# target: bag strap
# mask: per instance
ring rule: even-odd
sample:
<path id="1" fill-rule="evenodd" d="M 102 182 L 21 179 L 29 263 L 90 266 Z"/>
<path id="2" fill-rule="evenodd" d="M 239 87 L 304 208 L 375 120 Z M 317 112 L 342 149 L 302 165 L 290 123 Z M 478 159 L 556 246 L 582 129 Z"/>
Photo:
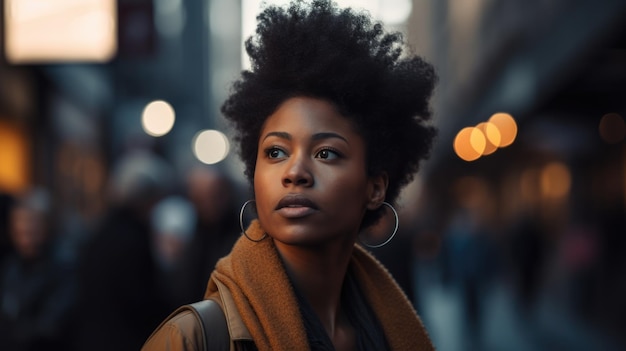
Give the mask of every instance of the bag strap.
<path id="1" fill-rule="evenodd" d="M 230 351 L 230 337 L 225 316 L 219 304 L 212 300 L 209 299 L 196 302 L 185 306 L 189 308 L 194 314 L 200 323 L 203 333 L 204 351 Z"/>

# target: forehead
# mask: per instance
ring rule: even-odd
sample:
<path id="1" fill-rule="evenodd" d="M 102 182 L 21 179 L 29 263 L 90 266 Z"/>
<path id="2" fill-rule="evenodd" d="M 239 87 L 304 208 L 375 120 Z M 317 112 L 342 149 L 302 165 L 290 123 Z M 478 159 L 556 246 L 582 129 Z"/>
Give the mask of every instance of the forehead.
<path id="1" fill-rule="evenodd" d="M 287 129 L 304 132 L 316 132 L 333 131 L 358 136 L 357 130 L 352 120 L 338 112 L 334 105 L 326 100 L 307 97 L 295 97 L 286 100 L 267 118 L 262 129 L 261 139 L 265 133 L 278 130 Z"/>

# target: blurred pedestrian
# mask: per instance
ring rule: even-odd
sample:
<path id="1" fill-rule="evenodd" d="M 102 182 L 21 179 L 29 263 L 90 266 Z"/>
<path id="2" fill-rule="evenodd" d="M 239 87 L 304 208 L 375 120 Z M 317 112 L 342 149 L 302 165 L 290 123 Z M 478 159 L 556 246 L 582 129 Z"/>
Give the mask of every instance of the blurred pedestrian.
<path id="1" fill-rule="evenodd" d="M 169 311 L 180 305 L 194 302 L 199 299 L 194 289 L 198 277 L 191 275 L 187 265 L 196 223 L 196 210 L 188 200 L 181 196 L 173 195 L 165 198 L 156 204 L 151 214 L 152 248 L 153 257 L 156 264 L 156 282 L 160 298 Z"/>
<path id="2" fill-rule="evenodd" d="M 167 313 L 167 308 L 159 298 L 156 280 L 156 269 L 152 254 L 150 216 L 153 206 L 171 190 L 173 181 L 172 167 L 156 154 L 140 150 L 130 152 L 118 161 L 111 174 L 109 191 L 110 201 L 107 212 L 95 227 L 80 253 L 79 264 L 80 293 L 79 314 L 76 319 L 76 349 L 81 350 L 137 350 L 150 332 Z"/>
<path id="3" fill-rule="evenodd" d="M 508 254 L 509 259 L 512 261 L 512 276 L 514 279 L 516 297 L 519 303 L 517 304 L 520 316 L 527 317 L 532 312 L 539 294 L 543 277 L 546 272 L 546 266 L 548 255 L 547 234 L 539 220 L 529 213 L 523 213 L 514 223 L 510 231 L 510 248 Z"/>
<path id="4" fill-rule="evenodd" d="M 192 168 L 187 175 L 187 196 L 195 207 L 197 214 L 197 218 L 193 240 L 188 258 L 188 269 L 194 277 L 196 300 L 200 300 L 203 297 L 207 282 L 219 258 L 227 254 L 241 234 L 238 223 L 238 195 L 235 183 L 224 172 L 215 166 L 199 165 Z"/>
<path id="5" fill-rule="evenodd" d="M 487 226 L 481 219 L 476 208 L 466 207 L 460 204 L 454 211 L 444 234 L 444 243 L 442 259 L 444 260 L 445 280 L 449 287 L 457 291 L 460 295 L 465 319 L 464 330 L 467 342 L 466 346 L 467 350 L 481 350 L 483 346 L 483 329 L 486 294 L 497 273 L 497 268 L 499 264 L 497 250 L 491 238 L 491 233 Z"/>
<path id="6" fill-rule="evenodd" d="M 54 234 L 50 224 L 50 202 L 47 191 L 41 189 L 35 189 L 24 194 L 10 210 L 9 223 L 11 243 L 14 249 L 0 265 L 0 344 L 3 350 L 17 351 L 28 350 L 59 350 L 68 348 L 68 328 L 73 310 L 75 298 L 75 282 L 72 269 L 64 265 L 64 261 L 57 259 L 54 250 Z"/>

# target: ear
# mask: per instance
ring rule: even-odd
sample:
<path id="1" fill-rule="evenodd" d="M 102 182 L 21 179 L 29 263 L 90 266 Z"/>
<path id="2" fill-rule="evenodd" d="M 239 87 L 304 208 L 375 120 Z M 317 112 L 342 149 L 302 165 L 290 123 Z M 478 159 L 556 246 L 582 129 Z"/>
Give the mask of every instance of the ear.
<path id="1" fill-rule="evenodd" d="M 368 199 L 367 208 L 370 210 L 374 210 L 378 208 L 382 203 L 385 199 L 388 182 L 388 178 L 387 173 L 384 172 L 378 175 L 370 177 L 368 187 Z"/>

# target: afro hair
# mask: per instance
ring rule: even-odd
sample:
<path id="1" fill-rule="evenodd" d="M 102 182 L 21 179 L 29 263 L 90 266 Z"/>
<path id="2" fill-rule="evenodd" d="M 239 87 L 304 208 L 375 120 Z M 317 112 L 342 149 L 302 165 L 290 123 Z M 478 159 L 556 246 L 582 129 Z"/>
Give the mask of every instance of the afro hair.
<path id="1" fill-rule="evenodd" d="M 286 7 L 268 6 L 257 16 L 258 24 L 255 34 L 246 40 L 245 47 L 251 61 L 251 69 L 243 71 L 240 78 L 233 84 L 230 95 L 222 107 L 222 112 L 235 130 L 234 138 L 239 147 L 239 154 L 245 166 L 245 174 L 252 184 L 256 162 L 259 135 L 266 119 L 287 99 L 298 96 L 319 98 L 332 102 L 341 114 L 352 121 L 365 140 L 368 175 L 387 173 L 389 182 L 385 201 L 394 203 L 402 188 L 412 180 L 419 167 L 420 161 L 429 156 L 436 129 L 427 123 L 431 117 L 429 102 L 437 79 L 434 67 L 418 56 L 409 53 L 400 32 L 386 33 L 381 23 L 373 21 L 367 12 L 358 12 L 350 8 L 340 9 L 334 2 L 326 0 L 302 1 L 295 0 Z M 373 224 L 382 213 L 380 209 L 366 214 L 362 227 Z"/>

